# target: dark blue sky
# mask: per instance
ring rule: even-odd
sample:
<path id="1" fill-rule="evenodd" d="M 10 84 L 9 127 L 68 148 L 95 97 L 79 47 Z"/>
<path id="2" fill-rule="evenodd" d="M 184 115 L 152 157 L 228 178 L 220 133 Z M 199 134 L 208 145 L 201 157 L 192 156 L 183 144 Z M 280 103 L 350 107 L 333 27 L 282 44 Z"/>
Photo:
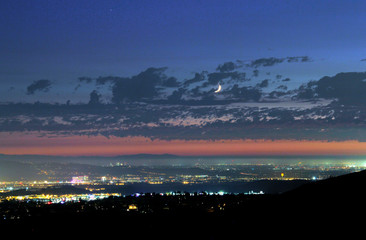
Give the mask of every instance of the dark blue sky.
<path id="1" fill-rule="evenodd" d="M 30 1 L 6 0 L 0 2 L 0 80 L 1 84 L 0 101 L 47 100 L 83 99 L 92 90 L 85 88 L 85 92 L 73 93 L 78 77 L 85 76 L 93 77 L 104 76 L 128 76 L 135 75 L 149 67 L 168 67 L 168 72 L 180 79 L 192 77 L 193 73 L 205 70 L 213 70 L 222 62 L 239 60 L 246 61 L 266 57 L 308 56 L 314 61 L 300 67 L 276 69 L 283 75 L 290 76 L 296 83 L 319 78 L 328 74 L 333 75 L 342 71 L 365 71 L 366 61 L 360 61 L 366 58 L 366 1 L 196 1 L 97 1 L 93 0 L 79 1 Z M 35 80 L 46 79 L 52 82 L 52 88 L 42 95 L 26 95 L 26 87 Z"/>
<path id="2" fill-rule="evenodd" d="M 222 154 L 233 153 L 244 154 L 281 153 L 313 154 L 319 144 L 313 140 L 323 141 L 324 151 L 318 154 L 364 154 L 366 137 L 366 1 L 280 0 L 271 1 L 207 0 L 128 1 L 90 0 L 0 0 L 0 153 L 13 154 L 38 154 L 113 155 L 143 153 L 193 154 L 192 149 L 198 154 Z M 214 140 L 222 145 L 209 145 L 211 149 L 196 148 L 198 140 L 205 146 Z M 328 146 L 329 141 L 344 141 L 352 140 L 349 144 Z M 304 150 L 303 140 L 309 141 L 308 149 Z M 220 153 L 212 150 L 227 149 Z M 33 104 L 10 104 L 16 102 Z"/>

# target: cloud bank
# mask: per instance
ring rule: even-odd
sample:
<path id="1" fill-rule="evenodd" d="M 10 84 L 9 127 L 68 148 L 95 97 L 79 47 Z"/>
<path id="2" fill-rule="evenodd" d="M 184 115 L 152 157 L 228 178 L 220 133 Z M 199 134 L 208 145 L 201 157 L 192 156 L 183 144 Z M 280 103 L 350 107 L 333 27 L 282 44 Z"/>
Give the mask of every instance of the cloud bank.
<path id="1" fill-rule="evenodd" d="M 267 58 L 256 59 L 246 63 L 242 61 L 226 62 L 219 65 L 213 72 L 203 71 L 194 73 L 192 77 L 185 79 L 179 79 L 166 73 L 167 67 L 151 67 L 131 77 L 112 76 L 86 77 L 79 77 L 74 84 L 87 84 L 89 88 L 97 88 L 90 91 L 87 103 L 71 104 L 69 100 L 66 104 L 36 103 L 32 104 L 14 103 L 0 105 L 0 132 L 38 131 L 61 135 L 97 135 L 122 137 L 139 136 L 171 140 L 178 139 L 190 140 L 195 139 L 215 140 L 222 139 L 256 139 L 337 140 L 351 140 L 366 141 L 366 94 L 366 72 L 346 72 L 320 78 L 295 87 L 291 84 L 294 80 L 280 73 L 275 73 L 265 70 L 276 64 L 303 64 L 311 60 L 305 57 Z M 27 87 L 29 94 L 48 91 L 52 85 L 49 80 L 38 80 Z M 107 102 L 103 96 L 107 91 L 112 97 Z M 219 83 L 222 87 L 222 91 L 214 93 Z"/>

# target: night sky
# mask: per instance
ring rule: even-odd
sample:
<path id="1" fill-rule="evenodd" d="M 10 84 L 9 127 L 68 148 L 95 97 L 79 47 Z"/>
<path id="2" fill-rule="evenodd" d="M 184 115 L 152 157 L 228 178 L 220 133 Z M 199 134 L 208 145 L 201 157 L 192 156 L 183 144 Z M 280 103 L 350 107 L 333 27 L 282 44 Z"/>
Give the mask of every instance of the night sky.
<path id="1" fill-rule="evenodd" d="M 337 154 L 365 154 L 366 110 L 366 44 L 366 1 L 173 1 L 96 1 L 92 0 L 64 1 L 9 1 L 0 1 L 0 146 L 0 152 L 5 154 L 108 155 L 143 153 L 168 153 L 185 155 L 232 154 Z M 219 94 L 214 93 L 219 84 L 223 89 Z M 191 152 L 193 146 L 198 148 Z"/>

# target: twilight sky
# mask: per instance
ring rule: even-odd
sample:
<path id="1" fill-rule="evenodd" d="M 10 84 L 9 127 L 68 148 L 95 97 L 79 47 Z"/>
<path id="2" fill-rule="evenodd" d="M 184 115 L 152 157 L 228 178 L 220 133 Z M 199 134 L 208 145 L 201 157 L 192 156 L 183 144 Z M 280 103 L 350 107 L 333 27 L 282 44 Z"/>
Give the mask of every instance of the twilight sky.
<path id="1" fill-rule="evenodd" d="M 38 154 L 53 152 L 43 139 L 61 139 L 62 144 L 77 146 L 74 142 L 95 144 L 100 138 L 109 139 L 113 150 L 95 152 L 101 155 L 141 153 L 145 150 L 130 147 L 120 151 L 114 146 L 125 146 L 129 138 L 147 138 L 154 143 L 146 151 L 153 153 L 171 153 L 188 154 L 188 147 L 169 151 L 154 147 L 157 142 L 167 147 L 174 141 L 199 141 L 223 141 L 221 154 L 246 154 L 251 152 L 233 150 L 226 141 L 241 141 L 242 147 L 254 139 L 269 141 L 337 141 L 352 141 L 353 146 L 340 153 L 359 153 L 365 138 L 365 117 L 366 63 L 365 1 L 201 1 L 118 1 L 72 0 L 48 1 L 5 0 L 0 2 L 0 119 L 1 143 L 10 137 L 12 145 L 0 149 L 0 153 L 23 154 L 34 152 Z M 335 149 L 325 144 L 322 154 L 331 153 Z M 24 139 L 39 144 L 31 151 Z M 213 153 L 214 145 L 208 151 L 207 144 L 200 154 Z M 262 144 L 256 153 L 271 149 Z M 213 93 L 220 83 L 223 90 L 218 94 Z M 277 152 L 275 143 L 273 153 L 284 154 L 286 149 Z M 85 148 L 75 155 L 86 154 Z M 50 145 L 57 146 L 57 140 Z M 71 137 L 69 144 L 64 141 Z M 313 151 L 310 146 L 306 153 Z"/>
<path id="2" fill-rule="evenodd" d="M 0 61 L 1 101 L 35 100 L 34 96 L 24 96 L 25 88 L 34 80 L 47 79 L 52 81 L 57 89 L 50 89 L 50 95 L 37 97 L 46 100 L 82 99 L 83 93 L 71 95 L 72 84 L 78 77 L 85 76 L 93 77 L 114 75 L 123 77 L 135 75 L 150 67 L 166 67 L 180 79 L 190 77 L 195 72 L 214 69 L 217 65 L 227 61 L 248 60 L 266 57 L 309 56 L 317 63 L 298 69 L 286 69 L 287 75 L 296 75 L 299 80 L 308 80 L 344 71 L 361 71 L 365 69 L 366 62 L 359 61 L 366 58 L 365 40 L 366 32 L 364 27 L 366 3 L 362 1 L 107 1 L 84 0 L 72 1 L 0 1 L 0 53 Z"/>

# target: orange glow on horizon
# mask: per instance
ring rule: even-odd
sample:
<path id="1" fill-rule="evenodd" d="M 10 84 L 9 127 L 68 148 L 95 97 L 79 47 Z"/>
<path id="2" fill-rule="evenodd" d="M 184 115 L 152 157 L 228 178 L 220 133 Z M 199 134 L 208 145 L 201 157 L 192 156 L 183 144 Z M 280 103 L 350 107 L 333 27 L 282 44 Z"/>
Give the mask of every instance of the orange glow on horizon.
<path id="1" fill-rule="evenodd" d="M 301 140 L 217 140 L 213 141 L 207 140 L 153 140 L 143 137 L 113 137 L 107 138 L 103 136 L 56 136 L 48 135 L 40 137 L 38 133 L 25 134 L 19 133 L 0 133 L 0 153 L 19 155 L 25 154 L 48 155 L 75 156 L 110 156 L 147 153 L 148 154 L 171 154 L 188 156 L 199 155 L 205 156 L 216 155 L 362 155 L 366 154 L 366 142 L 348 141 L 337 142 Z"/>

